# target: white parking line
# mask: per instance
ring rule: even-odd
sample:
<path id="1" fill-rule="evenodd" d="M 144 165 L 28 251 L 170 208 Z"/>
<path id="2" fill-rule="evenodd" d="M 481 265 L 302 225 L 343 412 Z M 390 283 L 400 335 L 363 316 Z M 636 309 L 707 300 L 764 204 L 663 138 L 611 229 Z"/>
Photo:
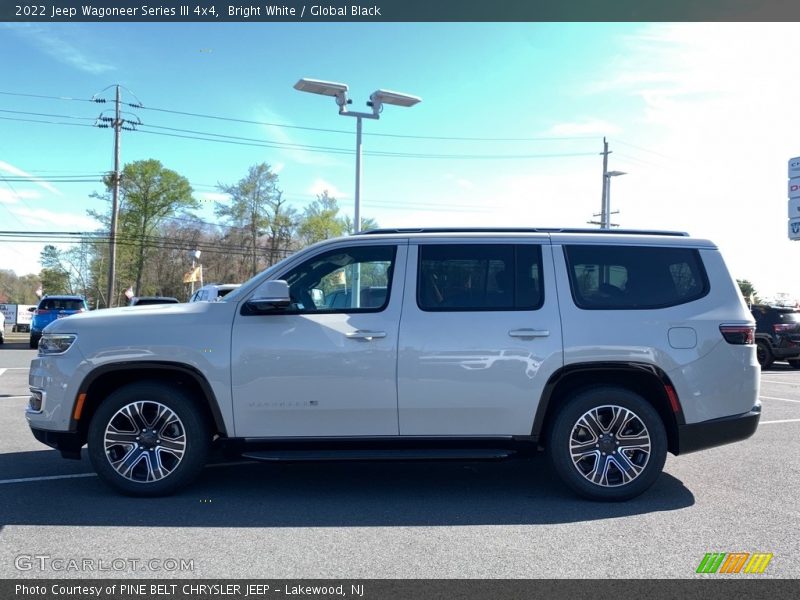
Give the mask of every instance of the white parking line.
<path id="1" fill-rule="evenodd" d="M 762 379 L 761 382 L 764 383 L 770 383 L 775 384 L 796 386 L 800 385 L 798 383 L 786 382 L 782 381 L 766 380 Z"/>
<path id="2" fill-rule="evenodd" d="M 766 421 L 762 421 L 758 424 L 761 425 L 770 424 L 783 423 L 787 423 L 800 422 L 800 419 L 785 419 L 787 420 Z"/>
<path id="3" fill-rule="evenodd" d="M 796 403 L 800 403 L 800 400 L 793 399 L 789 399 L 777 397 L 763 396 L 763 395 L 759 397 L 762 399 L 775 400 L 777 400 Z"/>
<path id="4" fill-rule="evenodd" d="M 76 478 L 95 477 L 97 473 L 81 473 L 79 474 L 60 475 L 52 476 L 46 476 L 25 478 L 21 478 L 4 480 L 0 480 L 0 485 L 7 484 L 40 481 L 64 479 Z"/>
<path id="5" fill-rule="evenodd" d="M 78 474 L 72 474 L 34 477 L 0 480 L 0 485 L 6 484 L 21 483 L 44 481 L 77 478 L 97 477 L 96 473 L 80 473 Z M 247 460 L 240 461 L 218 463 L 206 465 L 206 468 L 211 468 L 229 466 L 236 466 L 254 464 L 259 461 Z"/>

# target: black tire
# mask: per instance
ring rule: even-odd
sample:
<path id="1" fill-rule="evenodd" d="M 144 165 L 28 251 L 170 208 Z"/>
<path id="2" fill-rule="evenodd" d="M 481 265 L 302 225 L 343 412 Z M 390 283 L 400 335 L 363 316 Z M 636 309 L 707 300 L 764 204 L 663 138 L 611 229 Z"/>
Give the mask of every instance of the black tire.
<path id="1" fill-rule="evenodd" d="M 175 492 L 191 483 L 203 469 L 208 456 L 211 440 L 210 428 L 197 403 L 182 389 L 156 382 L 139 382 L 120 388 L 103 401 L 92 418 L 88 432 L 88 453 L 94 468 L 102 480 L 125 495 L 146 497 L 164 496 Z"/>
<path id="2" fill-rule="evenodd" d="M 35 335 L 31 334 L 29 344 L 31 349 L 36 349 L 38 348 L 38 344 L 41 336 L 39 335 Z"/>
<path id="3" fill-rule="evenodd" d="M 800 369 L 800 359 L 789 359 L 788 362 L 790 366 L 794 369 Z"/>
<path id="4" fill-rule="evenodd" d="M 770 348 L 769 343 L 763 340 L 757 340 L 756 344 L 757 348 L 757 359 L 762 369 L 768 369 L 772 365 L 775 360 Z"/>
<path id="5" fill-rule="evenodd" d="M 553 468 L 565 484 L 579 495 L 594 501 L 623 501 L 636 497 L 652 486 L 662 472 L 667 452 L 667 439 L 663 422 L 654 407 L 638 394 L 621 387 L 602 386 L 587 389 L 578 393 L 560 409 L 550 430 L 547 449 Z M 574 452 L 577 460 L 573 460 L 572 443 L 586 446 L 584 452 Z M 588 426 L 597 425 L 595 434 Z M 612 426 L 605 429 L 599 425 Z M 604 469 L 600 472 L 601 461 Z"/>

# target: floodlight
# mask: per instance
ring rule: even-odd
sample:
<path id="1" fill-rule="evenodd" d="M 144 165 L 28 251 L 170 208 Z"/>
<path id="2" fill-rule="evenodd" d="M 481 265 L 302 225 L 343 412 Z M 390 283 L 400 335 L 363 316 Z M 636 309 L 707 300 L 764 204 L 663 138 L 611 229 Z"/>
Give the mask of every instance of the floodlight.
<path id="1" fill-rule="evenodd" d="M 362 119 L 378 120 L 384 104 L 391 104 L 403 107 L 410 107 L 422 101 L 419 97 L 386 90 L 379 89 L 372 94 L 367 105 L 373 110 L 369 112 L 355 111 L 349 111 L 347 106 L 353 102 L 347 97 L 349 88 L 346 84 L 303 78 L 294 85 L 295 90 L 334 97 L 338 106 L 340 115 L 356 118 L 356 150 L 355 154 L 356 164 L 354 215 L 353 223 L 355 234 L 361 230 L 360 209 L 360 202 Z M 357 283 L 354 289 L 358 289 Z"/>
<path id="2" fill-rule="evenodd" d="M 606 176 L 609 177 L 619 176 L 627 174 L 626 172 L 618 171 L 610 171 L 606 173 Z"/>
<path id="3" fill-rule="evenodd" d="M 374 92 L 370 97 L 370 101 L 374 104 L 378 105 L 383 104 L 390 104 L 405 107 L 410 107 L 420 102 L 421 98 L 415 96 L 387 90 L 380 89 Z"/>
<path id="4" fill-rule="evenodd" d="M 301 91 L 335 97 L 347 93 L 348 89 L 348 85 L 340 83 L 312 79 L 302 78 L 293 87 L 299 91 Z"/>

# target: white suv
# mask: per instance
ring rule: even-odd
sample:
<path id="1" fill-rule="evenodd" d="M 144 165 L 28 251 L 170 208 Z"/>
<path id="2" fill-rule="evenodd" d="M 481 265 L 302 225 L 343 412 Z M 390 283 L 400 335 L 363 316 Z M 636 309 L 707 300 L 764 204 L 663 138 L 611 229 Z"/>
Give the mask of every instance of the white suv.
<path id="1" fill-rule="evenodd" d="M 189 483 L 202 469 L 213 441 L 251 458 L 268 460 L 367 459 L 492 459 L 547 450 L 556 472 L 577 493 L 595 500 L 624 500 L 642 493 L 659 477 L 668 451 L 675 455 L 747 438 L 755 432 L 761 412 L 753 319 L 713 243 L 676 233 L 524 229 L 488 230 L 420 230 L 372 231 L 311 246 L 248 281 L 221 301 L 95 311 L 55 321 L 46 328 L 30 371 L 31 400 L 26 415 L 36 438 L 74 458 L 85 443 L 96 472 L 123 493 L 146 496 L 170 493 Z"/>
<path id="2" fill-rule="evenodd" d="M 207 301 L 214 302 L 219 301 L 226 295 L 239 287 L 242 284 L 209 284 L 202 287 L 192 294 L 188 302 L 196 302 Z"/>

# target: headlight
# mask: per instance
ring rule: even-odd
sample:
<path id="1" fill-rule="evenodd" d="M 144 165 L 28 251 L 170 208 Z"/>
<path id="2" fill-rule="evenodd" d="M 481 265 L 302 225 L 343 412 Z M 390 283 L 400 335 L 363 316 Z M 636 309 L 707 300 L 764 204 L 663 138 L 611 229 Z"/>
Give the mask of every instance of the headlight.
<path id="1" fill-rule="evenodd" d="M 66 352 L 76 340 L 77 336 L 73 334 L 48 334 L 44 333 L 40 339 L 38 349 L 39 355 L 49 355 L 62 354 Z"/>

